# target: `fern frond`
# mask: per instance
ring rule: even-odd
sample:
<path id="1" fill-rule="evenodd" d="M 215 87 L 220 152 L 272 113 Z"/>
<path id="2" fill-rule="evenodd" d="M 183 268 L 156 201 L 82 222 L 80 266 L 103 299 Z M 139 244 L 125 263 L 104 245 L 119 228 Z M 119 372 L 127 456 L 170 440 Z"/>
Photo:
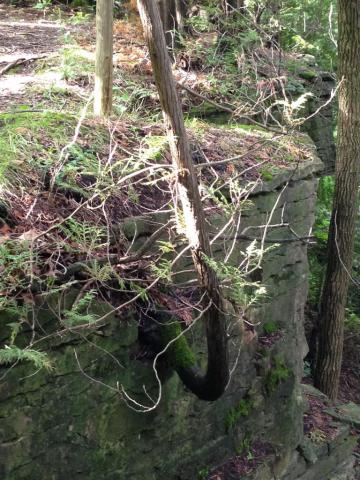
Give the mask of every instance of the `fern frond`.
<path id="1" fill-rule="evenodd" d="M 51 370 L 52 366 L 47 354 L 43 352 L 35 350 L 29 349 L 21 349 L 13 345 L 9 346 L 6 345 L 3 349 L 0 349 L 0 365 L 9 364 L 20 361 L 28 361 L 34 364 L 37 369 L 44 368 L 47 370 Z"/>

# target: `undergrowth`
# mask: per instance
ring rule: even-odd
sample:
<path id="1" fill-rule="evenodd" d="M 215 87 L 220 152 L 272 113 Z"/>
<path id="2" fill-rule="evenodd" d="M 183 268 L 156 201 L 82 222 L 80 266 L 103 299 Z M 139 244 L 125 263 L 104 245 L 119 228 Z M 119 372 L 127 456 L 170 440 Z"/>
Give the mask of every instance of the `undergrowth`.
<path id="1" fill-rule="evenodd" d="M 2 130 L 0 138 L 0 153 L 1 157 L 0 170 L 0 184 L 18 189 L 33 178 L 32 169 L 41 173 L 58 158 L 59 152 L 66 142 L 70 139 L 77 121 L 76 117 L 63 113 L 50 112 L 36 113 L 24 113 L 17 114 L 4 114 L 0 115 Z"/>
<path id="2" fill-rule="evenodd" d="M 75 45 L 68 45 L 63 48 L 60 52 L 60 56 L 61 60 L 59 66 L 55 67 L 55 71 L 59 71 L 63 79 L 70 81 L 75 79 L 81 76 L 93 74 L 94 70 L 94 60 L 93 55 L 86 51 L 80 48 Z"/>
<path id="3" fill-rule="evenodd" d="M 0 245 L 0 290 L 3 294 L 1 309 L 19 320 L 9 323 L 11 345 L 3 355 L 3 362 L 29 360 L 48 368 L 45 358 L 29 349 L 23 355 L 13 343 L 27 328 L 38 340 L 41 334 L 30 320 L 36 315 L 38 298 L 45 302 L 53 295 L 58 296 L 56 329 L 70 331 L 80 326 L 94 326 L 102 317 L 93 313 L 92 306 L 101 300 L 114 306 L 113 313 L 135 298 L 150 302 L 154 289 L 160 296 L 175 287 L 173 258 L 185 244 L 181 213 L 175 220 L 174 175 L 170 168 L 170 158 L 164 129 L 158 126 L 160 107 L 153 81 L 141 73 L 141 63 L 132 72 L 115 69 L 114 104 L 115 117 L 105 124 L 92 118 L 90 97 L 94 67 L 93 56 L 67 35 L 58 57 L 40 63 L 38 73 L 54 73 L 57 80 L 40 91 L 46 109 L 42 112 L 26 112 L 1 115 L 2 134 L 0 138 L 0 198 L 13 217 L 12 225 L 5 225 Z M 190 21 L 188 26 L 205 34 L 201 39 L 184 39 L 177 55 L 182 55 L 191 70 L 197 61 L 203 74 L 197 85 L 201 92 L 224 104 L 230 103 L 236 112 L 233 121 L 243 116 L 262 120 L 261 115 L 274 103 L 276 114 L 286 115 L 295 108 L 291 100 L 283 97 L 287 87 L 276 80 L 260 83 L 259 79 L 269 62 L 269 53 L 263 50 L 263 37 L 256 28 L 245 28 L 244 17 L 236 15 L 220 20 L 218 4 L 212 2 L 204 16 Z M 246 153 L 245 164 L 231 162 L 218 168 L 198 170 L 202 193 L 208 216 L 215 213 L 229 224 L 229 237 L 236 232 L 236 223 L 241 211 L 251 208 L 247 193 L 260 179 L 270 181 L 279 169 L 311 155 L 305 147 L 285 138 L 272 139 L 273 134 L 258 126 L 237 125 L 228 139 L 228 131 L 212 130 L 208 123 L 189 121 L 194 159 L 202 163 Z M 240 255 L 241 266 L 230 266 L 228 260 L 206 260 L 221 280 L 223 295 L 243 311 L 264 301 L 266 290 L 260 283 L 249 281 L 248 275 L 266 252 L 255 239 Z M 124 218 L 140 216 L 150 219 L 157 228 L 161 222 L 155 213 L 170 218 L 164 241 L 154 244 L 152 250 L 132 262 L 119 261 L 132 255 L 139 247 L 139 239 L 149 234 L 138 221 L 130 235 L 122 222 Z M 184 366 L 194 365 L 195 360 L 184 336 L 170 348 L 171 361 Z M 182 94 L 186 112 L 204 103 Z M 233 416 L 245 415 L 246 405 L 240 404 Z M 263 148 L 250 155 L 252 145 L 264 141 Z M 70 305 L 66 303 L 67 293 L 76 291 L 76 297 Z M 79 14 L 72 18 L 74 23 L 87 21 L 86 15 Z M 249 168 L 255 176 L 241 178 L 243 168 Z M 88 103 L 88 110 L 80 121 L 80 108 Z M 181 326 L 177 323 L 171 337 L 181 334 Z M 269 75 L 277 74 L 272 63 Z"/>

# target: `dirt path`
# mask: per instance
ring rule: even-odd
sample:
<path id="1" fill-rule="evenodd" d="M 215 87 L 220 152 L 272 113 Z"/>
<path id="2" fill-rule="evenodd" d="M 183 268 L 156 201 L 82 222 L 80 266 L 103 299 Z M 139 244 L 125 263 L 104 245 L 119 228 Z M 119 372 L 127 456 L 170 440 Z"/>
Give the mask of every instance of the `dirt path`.
<path id="1" fill-rule="evenodd" d="M 34 108 L 36 101 L 36 95 L 29 92 L 28 87 L 45 86 L 53 82 L 57 72 L 41 73 L 37 67 L 39 60 L 48 58 L 56 54 L 63 44 L 62 36 L 66 33 L 66 28 L 55 20 L 48 20 L 44 18 L 44 13 L 31 9 L 17 9 L 0 4 L 0 111 L 7 111 L 15 105 L 26 105 Z"/>

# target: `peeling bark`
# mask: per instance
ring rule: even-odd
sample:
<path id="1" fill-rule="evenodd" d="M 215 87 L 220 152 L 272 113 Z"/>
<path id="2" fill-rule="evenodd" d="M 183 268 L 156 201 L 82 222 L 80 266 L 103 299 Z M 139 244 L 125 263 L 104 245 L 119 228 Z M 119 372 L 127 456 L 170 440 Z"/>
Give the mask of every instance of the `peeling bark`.
<path id="1" fill-rule="evenodd" d="M 225 318 L 218 282 L 215 272 L 207 265 L 205 257 L 211 257 L 211 251 L 205 218 L 198 187 L 197 178 L 193 164 L 181 107 L 172 73 L 159 13 L 155 0 L 138 0 L 138 6 L 146 40 L 148 45 L 156 84 L 158 90 L 170 147 L 174 168 L 177 175 L 177 189 L 186 228 L 186 235 L 191 247 L 193 260 L 202 290 L 206 293 L 205 297 L 204 306 L 212 302 L 206 313 L 206 332 L 208 351 L 208 363 L 205 375 L 196 367 L 177 368 L 178 373 L 186 386 L 201 399 L 212 401 L 220 397 L 224 391 L 228 381 L 228 361 Z"/>

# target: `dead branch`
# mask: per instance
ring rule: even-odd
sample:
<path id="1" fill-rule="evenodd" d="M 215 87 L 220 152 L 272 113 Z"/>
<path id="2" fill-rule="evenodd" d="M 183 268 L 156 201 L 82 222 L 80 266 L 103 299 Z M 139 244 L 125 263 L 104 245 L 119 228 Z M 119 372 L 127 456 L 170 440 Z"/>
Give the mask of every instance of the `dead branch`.
<path id="1" fill-rule="evenodd" d="M 217 103 L 205 96 L 199 93 L 187 86 L 179 82 L 176 82 L 176 85 L 185 90 L 189 93 L 199 98 L 213 106 L 219 110 L 231 114 L 232 116 L 236 115 L 236 109 Z M 284 129 L 278 129 L 274 127 L 270 127 L 266 125 L 260 123 L 248 116 L 238 116 L 239 119 L 243 118 L 253 124 L 262 128 L 266 130 L 274 133 L 283 135 L 289 133 Z"/>
<path id="2" fill-rule="evenodd" d="M 30 57 L 24 58 L 19 58 L 9 63 L 4 67 L 0 70 L 0 76 L 3 75 L 10 70 L 15 67 L 41 58 L 45 58 L 48 54 L 38 54 L 40 55 L 35 55 Z"/>
<path id="3" fill-rule="evenodd" d="M 217 109 L 228 113 L 232 115 L 234 114 L 235 110 L 235 109 L 226 106 L 221 104 L 219 104 L 203 95 L 199 93 L 187 86 L 179 82 L 176 82 L 176 85 L 183 89 L 192 95 L 197 97 L 210 104 L 217 108 Z"/>

